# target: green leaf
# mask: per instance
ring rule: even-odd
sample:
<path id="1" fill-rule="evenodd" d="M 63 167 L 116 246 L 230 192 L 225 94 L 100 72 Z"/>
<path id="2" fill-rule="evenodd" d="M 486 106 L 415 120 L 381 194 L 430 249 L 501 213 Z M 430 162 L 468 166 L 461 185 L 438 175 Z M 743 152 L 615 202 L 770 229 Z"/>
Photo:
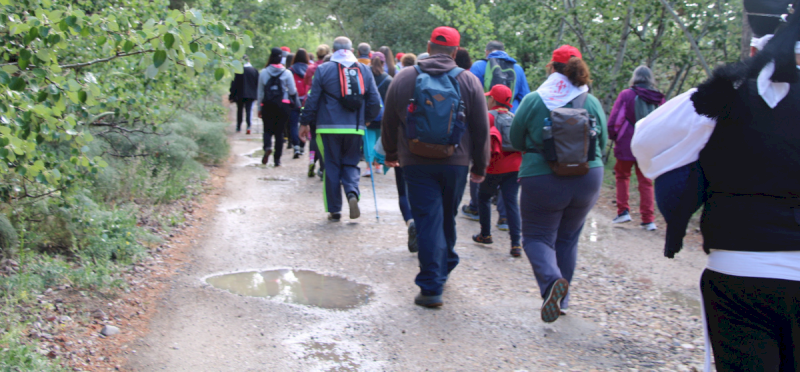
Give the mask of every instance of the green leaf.
<path id="1" fill-rule="evenodd" d="M 251 39 L 255 37 L 253 32 L 249 30 L 245 30 L 244 34 L 250 37 Z"/>
<path id="2" fill-rule="evenodd" d="M 0 70 L 0 84 L 3 84 L 8 85 L 11 79 L 9 75 L 4 71 Z"/>
<path id="3" fill-rule="evenodd" d="M 162 50 L 159 50 L 154 53 L 153 58 L 153 62 L 155 67 L 157 68 L 159 67 L 166 61 L 167 55 L 166 51 Z"/>
<path id="4" fill-rule="evenodd" d="M 145 73 L 146 78 L 151 79 L 152 79 L 156 76 L 158 72 L 158 68 L 157 68 L 153 65 L 149 65 L 146 70 Z"/>
<path id="5" fill-rule="evenodd" d="M 231 48 L 234 53 L 238 52 L 240 47 L 240 43 L 238 41 L 234 41 Z"/>
<path id="6" fill-rule="evenodd" d="M 67 24 L 66 20 L 61 20 L 58 25 L 59 29 L 62 31 L 66 31 L 69 29 L 69 25 Z"/>
<path id="7" fill-rule="evenodd" d="M 38 94 L 36 100 L 39 104 L 40 103 L 46 100 L 48 96 L 48 94 L 46 90 L 40 90 Z"/>
<path id="8" fill-rule="evenodd" d="M 164 42 L 165 46 L 167 49 L 171 49 L 173 47 L 175 40 L 174 34 L 168 33 L 164 35 Z"/>
<path id="9" fill-rule="evenodd" d="M 123 51 L 127 53 L 131 51 L 134 47 L 135 46 L 133 42 L 129 40 L 128 40 L 124 43 L 123 47 Z"/>
<path id="10" fill-rule="evenodd" d="M 38 68 L 37 68 L 33 70 L 33 73 L 36 77 L 43 78 L 46 76 L 46 71 L 42 69 Z"/>
<path id="11" fill-rule="evenodd" d="M 60 91 L 57 85 L 53 84 L 49 84 L 47 88 L 48 89 L 48 93 L 52 95 L 58 95 Z"/>
<path id="12" fill-rule="evenodd" d="M 75 16 L 70 16 L 66 18 L 65 21 L 68 26 L 73 27 L 77 24 L 77 17 Z"/>
<path id="13" fill-rule="evenodd" d="M 21 49 L 19 52 L 19 59 L 29 60 L 32 56 L 32 54 L 29 50 L 25 49 Z"/>
<path id="14" fill-rule="evenodd" d="M 232 62 L 232 65 L 234 69 L 234 73 L 238 74 L 242 74 L 244 71 L 243 72 L 243 67 L 241 62 L 242 61 L 236 60 Z"/>
<path id="15" fill-rule="evenodd" d="M 23 91 L 25 88 L 27 84 L 25 80 L 19 77 L 12 77 L 9 86 L 10 89 L 16 91 Z"/>
<path id="16" fill-rule="evenodd" d="M 225 71 L 223 68 L 217 68 L 215 71 L 214 75 L 216 80 L 218 81 L 222 79 L 224 77 Z"/>
<path id="17" fill-rule="evenodd" d="M 97 38 L 97 44 L 98 46 L 102 46 L 106 43 L 107 39 L 105 36 L 101 36 Z"/>
<path id="18" fill-rule="evenodd" d="M 82 90 L 78 92 L 78 96 L 79 100 L 81 103 L 85 103 L 88 97 L 87 92 Z"/>
<path id="19" fill-rule="evenodd" d="M 189 45 L 190 47 L 190 51 L 191 49 L 192 53 L 196 53 L 199 49 L 199 44 L 193 42 Z"/>
<path id="20" fill-rule="evenodd" d="M 26 59 L 20 59 L 18 62 L 18 64 L 19 68 L 24 70 L 25 69 L 29 66 L 30 62 L 30 60 Z"/>

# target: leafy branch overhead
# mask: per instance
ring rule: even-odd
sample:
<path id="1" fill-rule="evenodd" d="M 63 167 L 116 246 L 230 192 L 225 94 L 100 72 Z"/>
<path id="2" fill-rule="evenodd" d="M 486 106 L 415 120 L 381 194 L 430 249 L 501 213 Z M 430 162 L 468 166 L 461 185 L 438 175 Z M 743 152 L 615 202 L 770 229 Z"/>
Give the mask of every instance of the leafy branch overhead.
<path id="1" fill-rule="evenodd" d="M 240 59 L 252 44 L 253 33 L 240 33 L 225 22 L 206 15 L 196 9 L 174 10 L 166 0 L 76 1 L 73 5 L 47 0 L 0 0 L 0 39 L 2 43 L 0 69 L 0 175 L 5 182 L 0 188 L 0 200 L 9 200 L 25 193 L 32 186 L 48 191 L 67 189 L 78 179 L 97 172 L 107 164 L 99 155 L 90 153 L 88 144 L 95 139 L 95 126 L 120 133 L 141 127 L 151 127 L 151 131 L 174 115 L 174 107 L 188 95 L 204 96 L 215 82 L 243 70 Z"/>

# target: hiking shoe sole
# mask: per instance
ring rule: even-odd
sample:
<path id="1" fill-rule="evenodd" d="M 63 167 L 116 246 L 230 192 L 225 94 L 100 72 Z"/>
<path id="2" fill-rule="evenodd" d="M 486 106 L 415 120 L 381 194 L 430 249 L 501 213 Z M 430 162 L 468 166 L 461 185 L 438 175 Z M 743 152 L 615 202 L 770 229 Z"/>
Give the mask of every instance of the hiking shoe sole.
<path id="1" fill-rule="evenodd" d="M 516 246 L 511 248 L 510 253 L 511 256 L 517 258 L 517 257 L 521 257 L 522 249 L 521 247 Z"/>
<path id="2" fill-rule="evenodd" d="M 498 230 L 505 231 L 509 231 L 509 227 L 508 224 L 497 224 L 496 226 Z"/>
<path id="3" fill-rule="evenodd" d="M 434 308 L 441 307 L 443 303 L 441 295 L 435 296 L 425 296 L 420 293 L 415 298 L 415 304 L 419 306 L 430 308 Z"/>
<path id="4" fill-rule="evenodd" d="M 559 278 L 552 286 L 548 295 L 543 303 L 541 310 L 541 317 L 544 322 L 549 323 L 556 321 L 561 314 L 560 304 L 561 300 L 568 294 L 569 284 L 567 279 Z"/>
<path id="5" fill-rule="evenodd" d="M 475 234 L 472 238 L 474 242 L 482 244 L 493 244 L 493 240 L 491 236 L 483 236 L 479 234 Z"/>
<path id="6" fill-rule="evenodd" d="M 417 233 L 414 221 L 412 220 L 408 227 L 408 248 L 409 252 L 414 253 L 418 252 L 418 244 Z"/>
<path id="7" fill-rule="evenodd" d="M 354 196 L 350 196 L 352 197 L 348 197 L 348 201 L 350 212 L 350 219 L 356 219 L 360 217 L 360 210 L 358 204 L 358 198 Z"/>

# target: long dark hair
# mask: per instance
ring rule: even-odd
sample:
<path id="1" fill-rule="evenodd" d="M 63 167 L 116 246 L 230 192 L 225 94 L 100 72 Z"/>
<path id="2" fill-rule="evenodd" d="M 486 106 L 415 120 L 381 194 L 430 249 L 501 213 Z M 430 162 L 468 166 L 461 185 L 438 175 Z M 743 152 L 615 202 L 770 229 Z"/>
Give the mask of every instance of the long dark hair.
<path id="1" fill-rule="evenodd" d="M 393 77 L 395 76 L 396 72 L 396 63 L 395 56 L 392 51 L 388 46 L 381 46 L 378 51 L 385 55 L 386 60 L 386 64 L 388 67 L 388 74 Z"/>
<path id="2" fill-rule="evenodd" d="M 300 47 L 294 57 L 293 63 L 304 63 L 308 64 L 310 62 L 309 60 L 309 56 L 308 52 L 304 49 Z"/>
<path id="3" fill-rule="evenodd" d="M 286 58 L 285 67 L 288 68 L 293 64 L 294 60 L 295 54 L 291 53 L 286 54 Z"/>
<path id="4" fill-rule="evenodd" d="M 374 77 L 376 78 L 383 74 L 384 72 L 383 66 L 383 61 L 377 56 L 373 56 L 370 63 L 370 67 Z"/>

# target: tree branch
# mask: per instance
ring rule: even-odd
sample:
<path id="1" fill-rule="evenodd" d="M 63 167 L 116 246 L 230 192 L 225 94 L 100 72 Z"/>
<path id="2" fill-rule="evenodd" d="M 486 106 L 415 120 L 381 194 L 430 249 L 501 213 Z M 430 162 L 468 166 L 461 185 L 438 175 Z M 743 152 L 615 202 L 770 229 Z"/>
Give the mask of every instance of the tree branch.
<path id="1" fill-rule="evenodd" d="M 81 63 L 65 65 L 58 66 L 63 69 L 71 69 L 84 67 L 100 63 L 107 62 L 119 58 L 152 52 L 155 52 L 155 49 L 150 49 L 128 53 L 118 53 L 114 56 Z"/>
<path id="2" fill-rule="evenodd" d="M 680 28 L 681 28 L 690 44 L 695 52 L 698 58 L 707 75 L 709 76 L 711 75 L 711 71 L 702 54 L 695 39 L 691 34 L 684 23 L 679 16 L 674 10 L 670 4 L 665 0 L 660 0 L 665 9 L 670 13 Z"/>

